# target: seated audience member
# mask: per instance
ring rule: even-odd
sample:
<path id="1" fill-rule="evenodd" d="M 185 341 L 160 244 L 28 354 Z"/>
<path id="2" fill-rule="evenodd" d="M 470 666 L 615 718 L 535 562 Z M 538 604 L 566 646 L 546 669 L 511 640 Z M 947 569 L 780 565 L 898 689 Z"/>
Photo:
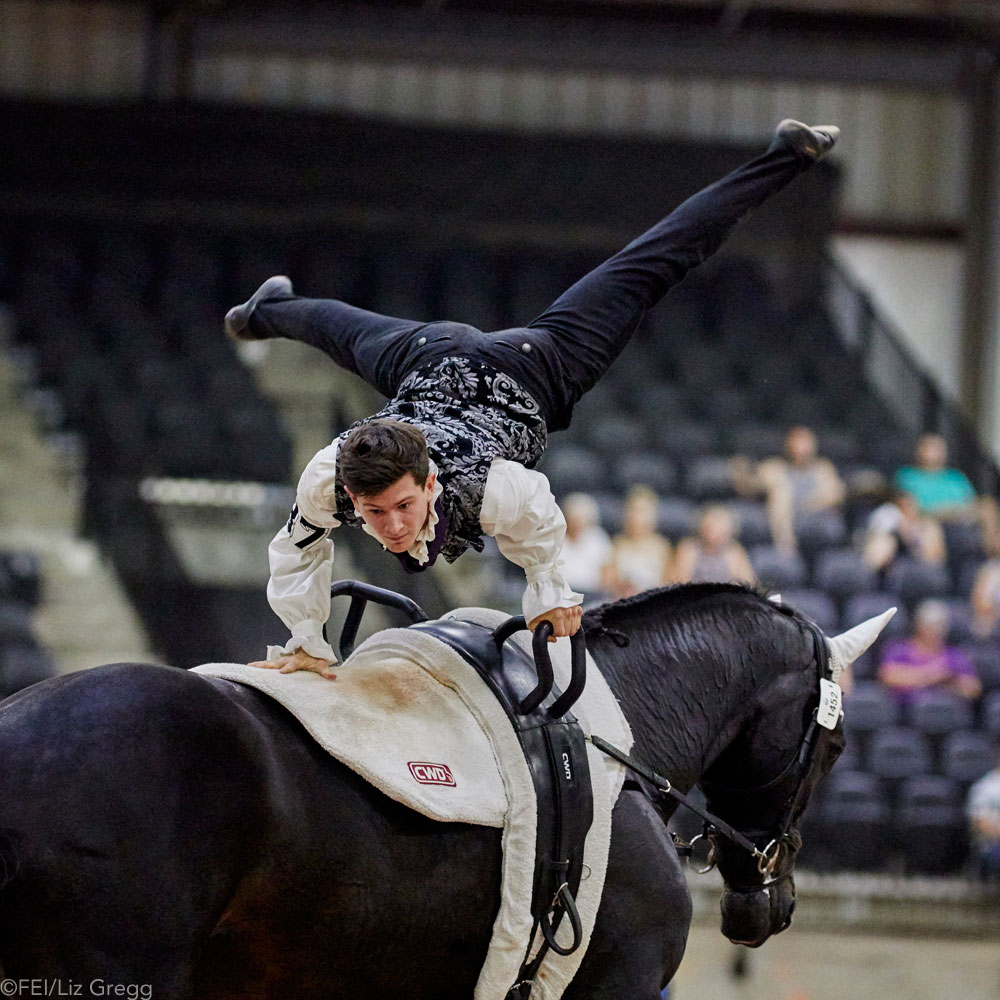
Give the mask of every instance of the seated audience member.
<path id="1" fill-rule="evenodd" d="M 980 873 L 984 879 L 1000 879 L 1000 765 L 972 784 L 969 791 L 966 808 L 972 835 L 978 854 Z"/>
<path id="2" fill-rule="evenodd" d="M 990 557 L 979 567 L 974 580 L 970 600 L 973 616 L 973 630 L 982 638 L 994 635 L 1000 622 L 1000 546 L 995 539 L 990 547 Z"/>
<path id="3" fill-rule="evenodd" d="M 776 547 L 784 551 L 794 551 L 797 547 L 795 532 L 795 520 L 799 515 L 837 508 L 844 502 L 845 486 L 832 462 L 818 456 L 816 435 L 809 427 L 797 426 L 789 429 L 785 441 L 784 456 L 765 459 L 752 471 L 744 460 L 736 459 L 733 465 L 734 482 L 741 492 L 761 492 L 765 493 L 773 540 Z"/>
<path id="4" fill-rule="evenodd" d="M 658 502 L 656 494 L 647 487 L 638 486 L 630 490 L 625 503 L 623 532 L 615 538 L 609 565 L 608 580 L 615 598 L 625 597 L 665 584 L 669 579 L 672 550 L 669 541 L 656 531 Z"/>
<path id="5" fill-rule="evenodd" d="M 981 692 L 981 685 L 973 663 L 964 650 L 946 644 L 949 622 L 949 608 L 941 601 L 932 599 L 921 602 L 914 615 L 913 633 L 909 639 L 899 640 L 888 645 L 884 651 L 878 673 L 879 679 L 900 704 L 910 704 L 919 692 L 931 688 L 942 688 L 954 691 L 968 699 L 975 699 Z"/>
<path id="6" fill-rule="evenodd" d="M 672 575 L 675 582 L 736 582 L 755 583 L 755 575 L 745 549 L 735 538 L 735 524 L 732 512 L 723 506 L 714 505 L 706 508 L 699 519 L 697 536 L 682 539 L 677 546 Z"/>
<path id="7" fill-rule="evenodd" d="M 561 506 L 566 520 L 566 534 L 561 556 L 563 564 L 563 575 L 567 583 L 573 590 L 582 592 L 589 598 L 598 598 L 607 590 L 605 579 L 606 568 L 611 559 L 612 545 L 609 535 L 599 523 L 599 509 L 596 501 L 588 493 L 571 493 L 565 498 Z"/>
<path id="8" fill-rule="evenodd" d="M 894 490 L 889 500 L 872 512 L 867 523 L 862 555 L 867 565 L 881 573 L 887 571 L 897 557 L 906 556 L 922 562 L 939 565 L 945 563 L 946 553 L 945 536 L 940 524 L 932 517 L 920 513 L 912 495 L 902 490 Z"/>
<path id="9" fill-rule="evenodd" d="M 915 454 L 915 465 L 901 468 L 895 473 L 894 484 L 912 495 L 921 514 L 931 515 L 941 521 L 959 521 L 976 522 L 981 526 L 983 544 L 989 547 L 994 545 L 1000 533 L 1000 512 L 993 497 L 977 497 L 973 485 L 965 474 L 958 469 L 947 465 L 948 445 L 940 434 L 926 433 L 919 438 Z"/>

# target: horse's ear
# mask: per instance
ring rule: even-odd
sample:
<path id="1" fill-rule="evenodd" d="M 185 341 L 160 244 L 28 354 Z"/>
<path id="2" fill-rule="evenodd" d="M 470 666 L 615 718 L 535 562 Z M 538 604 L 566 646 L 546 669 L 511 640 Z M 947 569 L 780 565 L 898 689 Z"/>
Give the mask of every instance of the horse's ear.
<path id="1" fill-rule="evenodd" d="M 896 608 L 892 607 L 881 615 L 872 618 L 835 637 L 828 637 L 827 641 L 830 653 L 830 664 L 834 682 L 838 683 L 843 672 L 874 643 L 883 629 L 896 612 Z"/>

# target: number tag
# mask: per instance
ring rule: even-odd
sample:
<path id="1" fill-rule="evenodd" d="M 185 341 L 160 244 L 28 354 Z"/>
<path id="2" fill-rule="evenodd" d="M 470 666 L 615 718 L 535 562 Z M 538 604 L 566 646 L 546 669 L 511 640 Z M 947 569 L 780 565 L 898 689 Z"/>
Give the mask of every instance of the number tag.
<path id="1" fill-rule="evenodd" d="M 824 678 L 820 680 L 820 700 L 817 712 L 817 721 L 819 725 L 830 730 L 835 729 L 842 714 L 842 690 L 838 685 Z"/>

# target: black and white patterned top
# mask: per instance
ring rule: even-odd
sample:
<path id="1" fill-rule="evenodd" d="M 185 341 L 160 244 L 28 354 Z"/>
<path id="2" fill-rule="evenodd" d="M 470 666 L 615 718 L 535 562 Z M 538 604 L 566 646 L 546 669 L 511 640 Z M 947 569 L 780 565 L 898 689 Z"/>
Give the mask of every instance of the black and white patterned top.
<path id="1" fill-rule="evenodd" d="M 433 548 L 433 555 L 441 554 L 451 563 L 469 547 L 481 552 L 483 545 L 480 518 L 487 475 L 494 458 L 506 458 L 532 469 L 542 455 L 547 442 L 547 430 L 537 402 L 509 377 L 486 363 L 462 358 L 450 358 L 411 373 L 401 384 L 396 396 L 379 412 L 356 423 L 338 438 L 339 444 L 357 427 L 378 419 L 392 419 L 419 427 L 427 441 L 429 455 L 437 467 L 444 516 L 441 520 L 444 535 Z M 336 517 L 343 523 L 354 526 L 362 524 L 338 474 L 336 484 Z"/>

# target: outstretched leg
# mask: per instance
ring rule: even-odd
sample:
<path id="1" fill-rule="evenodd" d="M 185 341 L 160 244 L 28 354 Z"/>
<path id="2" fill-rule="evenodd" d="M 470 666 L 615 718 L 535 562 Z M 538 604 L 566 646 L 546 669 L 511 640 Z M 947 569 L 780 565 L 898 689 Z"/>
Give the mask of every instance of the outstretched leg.
<path id="1" fill-rule="evenodd" d="M 528 326 L 545 340 L 539 346 L 563 391 L 562 408 L 550 430 L 566 427 L 573 404 L 598 381 L 625 346 L 647 310 L 654 305 L 691 270 L 714 253 L 743 218 L 819 159 L 833 144 L 840 130 L 827 126 L 812 128 L 790 120 L 780 123 L 768 151 L 686 200 L 673 212 L 604 263 L 579 280 Z"/>
<path id="2" fill-rule="evenodd" d="M 282 337 L 307 343 L 323 351 L 342 367 L 360 376 L 385 396 L 394 395 L 399 382 L 410 369 L 416 353 L 427 341 L 421 342 L 418 332 L 427 324 L 382 315 L 352 306 L 339 300 L 303 298 L 294 295 L 289 278 L 278 276 L 267 279 L 247 302 L 233 308 L 226 314 L 226 333 L 234 340 L 256 340 Z"/>

